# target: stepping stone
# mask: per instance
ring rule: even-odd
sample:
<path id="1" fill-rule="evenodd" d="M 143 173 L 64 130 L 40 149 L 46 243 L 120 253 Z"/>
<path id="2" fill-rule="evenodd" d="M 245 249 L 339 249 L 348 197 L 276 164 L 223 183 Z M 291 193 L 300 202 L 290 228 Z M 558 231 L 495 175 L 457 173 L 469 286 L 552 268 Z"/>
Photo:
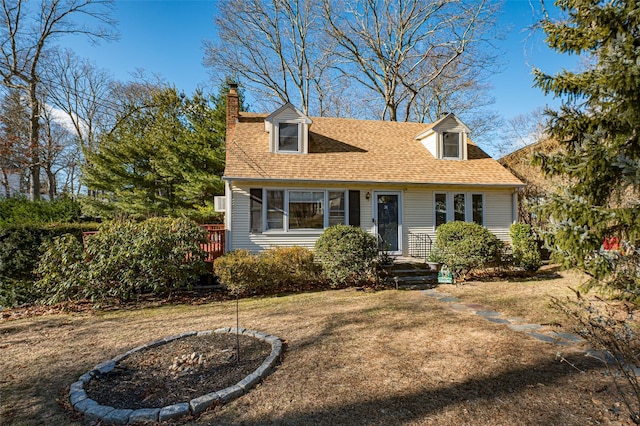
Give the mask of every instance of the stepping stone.
<path id="1" fill-rule="evenodd" d="M 440 301 L 449 303 L 458 302 L 461 300 L 455 297 L 442 297 L 444 298 L 439 298 Z"/>
<path id="2" fill-rule="evenodd" d="M 555 332 L 553 331 L 549 333 L 553 336 L 557 336 L 560 340 L 561 339 L 574 343 L 580 343 L 584 342 L 584 339 L 576 335 L 569 333 L 559 332 Z"/>
<path id="3" fill-rule="evenodd" d="M 497 323 L 500 324 L 510 324 L 510 322 L 506 319 L 499 318 L 493 317 L 485 317 L 485 319 L 491 322 Z"/>
<path id="4" fill-rule="evenodd" d="M 477 311 L 476 314 L 483 317 L 494 317 L 501 316 L 502 314 L 496 311 L 486 310 L 482 311 Z"/>
<path id="5" fill-rule="evenodd" d="M 511 317 L 507 318 L 510 322 L 515 323 L 525 323 L 526 321 L 525 319 L 518 317 Z"/>
<path id="6" fill-rule="evenodd" d="M 486 310 L 486 308 L 481 304 L 476 304 L 470 303 L 472 304 L 466 304 L 466 306 L 473 310 L 482 311 Z"/>
<path id="7" fill-rule="evenodd" d="M 515 331 L 521 332 L 532 331 L 538 330 L 543 328 L 542 326 L 535 324 L 510 324 L 509 327 L 510 328 Z"/>
<path id="8" fill-rule="evenodd" d="M 459 311 L 463 311 L 472 312 L 472 309 L 468 308 L 466 305 L 454 303 L 452 305 L 451 303 L 451 308 Z"/>
<path id="9" fill-rule="evenodd" d="M 536 339 L 547 343 L 557 343 L 558 339 L 555 338 L 544 334 L 536 333 L 532 332 L 528 332 L 527 334 Z"/>

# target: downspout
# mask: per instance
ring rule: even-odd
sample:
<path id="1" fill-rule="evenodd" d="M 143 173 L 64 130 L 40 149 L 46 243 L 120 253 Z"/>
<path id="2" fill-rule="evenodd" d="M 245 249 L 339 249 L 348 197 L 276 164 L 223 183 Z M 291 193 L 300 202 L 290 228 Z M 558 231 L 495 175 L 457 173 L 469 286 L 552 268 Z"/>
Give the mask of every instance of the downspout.
<path id="1" fill-rule="evenodd" d="M 231 233 L 232 225 L 232 181 L 225 181 L 225 221 L 224 219 L 225 227 L 225 253 L 229 252 L 233 250 L 232 245 Z"/>

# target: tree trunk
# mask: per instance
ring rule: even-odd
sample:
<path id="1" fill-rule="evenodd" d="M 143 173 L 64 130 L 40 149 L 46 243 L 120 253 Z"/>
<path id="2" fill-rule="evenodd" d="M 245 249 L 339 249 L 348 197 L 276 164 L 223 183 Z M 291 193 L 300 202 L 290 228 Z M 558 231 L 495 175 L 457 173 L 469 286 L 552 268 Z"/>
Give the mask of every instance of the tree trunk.
<path id="1" fill-rule="evenodd" d="M 7 172 L 4 170 L 2 170 L 3 181 L 2 183 L 4 187 L 5 191 L 5 198 L 9 198 L 11 194 L 10 195 L 10 190 L 8 176 Z"/>
<path id="2" fill-rule="evenodd" d="M 40 168 L 39 147 L 40 113 L 36 90 L 37 87 L 35 82 L 31 82 L 29 89 L 30 119 L 30 124 L 29 128 L 30 136 L 30 147 L 29 147 L 31 184 L 30 187 L 30 196 L 31 200 L 35 201 L 40 199 L 40 191 L 41 187 L 40 180 Z"/>
<path id="3" fill-rule="evenodd" d="M 46 173 L 48 180 L 48 185 L 49 185 L 48 189 L 49 201 L 53 201 L 56 195 L 57 195 L 57 190 L 56 192 L 57 186 L 56 177 L 54 173 L 52 171 L 50 167 L 46 167 Z"/>

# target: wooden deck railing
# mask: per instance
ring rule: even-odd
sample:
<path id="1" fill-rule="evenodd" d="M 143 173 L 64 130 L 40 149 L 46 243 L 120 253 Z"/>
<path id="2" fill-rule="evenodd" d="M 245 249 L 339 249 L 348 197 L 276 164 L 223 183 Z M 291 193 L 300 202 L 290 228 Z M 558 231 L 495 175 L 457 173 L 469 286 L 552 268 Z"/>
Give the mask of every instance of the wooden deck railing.
<path id="1" fill-rule="evenodd" d="M 212 263 L 217 258 L 223 255 L 225 250 L 225 229 L 223 224 L 202 224 L 204 225 L 199 225 L 207 231 L 207 242 L 201 245 L 206 254 L 205 261 L 207 263 Z M 88 231 L 83 233 L 83 244 L 85 244 L 88 237 L 97 233 L 99 231 Z"/>
<path id="2" fill-rule="evenodd" d="M 207 230 L 207 243 L 202 246 L 206 254 L 205 262 L 212 263 L 217 258 L 223 255 L 225 251 L 225 228 L 223 224 L 204 224 L 200 226 Z"/>

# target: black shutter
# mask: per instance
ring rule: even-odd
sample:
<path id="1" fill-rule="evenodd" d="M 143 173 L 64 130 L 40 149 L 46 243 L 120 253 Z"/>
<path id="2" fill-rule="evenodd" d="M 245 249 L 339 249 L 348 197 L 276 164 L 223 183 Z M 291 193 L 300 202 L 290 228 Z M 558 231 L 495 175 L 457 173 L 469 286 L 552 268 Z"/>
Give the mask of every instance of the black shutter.
<path id="1" fill-rule="evenodd" d="M 250 233 L 262 233 L 262 200 L 263 192 L 262 188 L 250 188 Z"/>
<path id="2" fill-rule="evenodd" d="M 349 190 L 349 225 L 360 227 L 361 222 L 360 213 L 360 191 L 356 190 Z"/>

